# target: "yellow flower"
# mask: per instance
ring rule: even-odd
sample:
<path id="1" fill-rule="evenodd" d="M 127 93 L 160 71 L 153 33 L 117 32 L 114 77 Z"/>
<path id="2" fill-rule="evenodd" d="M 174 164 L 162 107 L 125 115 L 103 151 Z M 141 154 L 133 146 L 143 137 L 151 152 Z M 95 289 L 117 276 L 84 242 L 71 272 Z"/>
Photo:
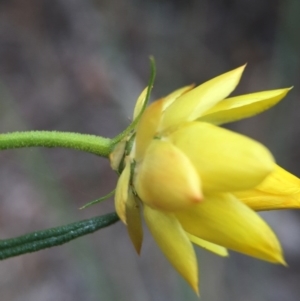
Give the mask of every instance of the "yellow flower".
<path id="1" fill-rule="evenodd" d="M 270 152 L 261 144 L 249 138 L 217 126 L 220 124 L 234 121 L 255 115 L 278 103 L 289 92 L 289 88 L 254 93 L 230 98 L 226 98 L 236 87 L 244 70 L 243 66 L 215 78 L 195 88 L 191 86 L 184 87 L 153 103 L 143 113 L 134 132 L 127 140 L 133 141 L 132 148 L 123 155 L 126 141 L 122 141 L 111 155 L 111 164 L 117 170 L 122 170 L 116 189 L 115 202 L 118 215 L 127 226 L 130 237 L 139 254 L 143 235 L 140 208 L 142 208 L 145 221 L 159 247 L 174 267 L 198 294 L 198 265 L 192 243 L 200 246 L 221 256 L 227 256 L 229 249 L 271 262 L 285 264 L 280 244 L 272 231 L 254 210 L 293 208 L 300 208 L 300 180 L 277 166 Z M 147 89 L 139 97 L 134 113 L 134 119 L 141 113 Z"/>

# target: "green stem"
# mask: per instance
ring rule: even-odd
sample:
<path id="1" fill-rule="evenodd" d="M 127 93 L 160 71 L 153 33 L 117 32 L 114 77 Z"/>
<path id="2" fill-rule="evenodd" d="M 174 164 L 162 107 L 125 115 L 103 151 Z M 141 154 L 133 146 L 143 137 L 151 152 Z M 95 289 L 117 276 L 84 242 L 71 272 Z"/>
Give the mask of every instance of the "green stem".
<path id="1" fill-rule="evenodd" d="M 28 131 L 24 132 L 14 132 L 10 133 L 0 134 L 0 150 L 19 148 L 30 147 L 46 147 L 50 148 L 54 147 L 69 148 L 83 151 L 91 153 L 100 156 L 104 157 L 108 157 L 113 148 L 113 144 L 111 139 L 93 135 L 66 132 L 48 131 Z"/>

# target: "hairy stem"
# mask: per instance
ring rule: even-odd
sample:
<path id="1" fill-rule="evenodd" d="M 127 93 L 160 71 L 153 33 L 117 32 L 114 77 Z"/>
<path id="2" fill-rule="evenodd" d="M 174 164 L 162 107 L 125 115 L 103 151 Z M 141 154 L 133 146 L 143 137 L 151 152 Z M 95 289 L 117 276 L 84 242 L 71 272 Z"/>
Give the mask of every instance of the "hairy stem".
<path id="1" fill-rule="evenodd" d="M 108 157 L 113 148 L 113 144 L 111 139 L 93 135 L 66 132 L 48 131 L 28 131 L 24 132 L 14 132 L 10 133 L 0 134 L 0 150 L 20 148 L 31 147 L 46 147 L 51 148 L 55 147 L 68 148 L 79 150 L 91 153 L 100 156 L 104 157 Z"/>

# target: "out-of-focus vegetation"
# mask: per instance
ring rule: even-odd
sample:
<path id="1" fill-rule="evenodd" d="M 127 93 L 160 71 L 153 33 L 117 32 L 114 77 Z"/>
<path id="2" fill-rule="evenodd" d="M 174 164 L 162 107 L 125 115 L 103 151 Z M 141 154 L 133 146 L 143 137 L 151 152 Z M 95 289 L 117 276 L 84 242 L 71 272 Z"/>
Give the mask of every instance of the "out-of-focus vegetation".
<path id="1" fill-rule="evenodd" d="M 152 97 L 160 97 L 181 86 L 195 82 L 199 83 L 248 62 L 246 72 L 237 90 L 239 94 L 294 85 L 294 89 L 286 99 L 275 108 L 259 116 L 229 126 L 262 142 L 270 148 L 281 165 L 300 177 L 300 68 L 300 17 L 300 3 L 296 0 L 279 1 L 267 0 L 221 0 L 217 1 L 201 0 L 122 1 L 116 0 L 1 0 L 0 6 L 0 132 L 32 129 L 59 130 L 83 132 L 113 137 L 129 123 L 136 98 L 147 83 L 149 72 L 149 55 L 155 55 L 158 73 Z M 0 301 L 50 301 L 54 300 L 73 301 L 119 300 L 126 301 L 199 300 L 172 268 L 160 252 L 150 236 L 146 235 L 141 256 L 137 256 L 127 236 L 125 227 L 120 223 L 64 246 L 0 262 Z M 90 217 L 113 210 L 113 202 L 109 201 L 82 211 L 77 210 L 82 205 L 107 193 L 115 186 L 116 178 L 105 159 L 75 151 L 56 149 L 29 149 L 0 152 L 0 237 L 5 238 Z M 300 215 L 296 212 L 272 212 L 264 215 L 281 238 L 289 268 L 277 266 L 232 253 L 230 259 L 223 259 L 199 250 L 201 300 L 206 301 L 292 301 L 300 299 Z"/>

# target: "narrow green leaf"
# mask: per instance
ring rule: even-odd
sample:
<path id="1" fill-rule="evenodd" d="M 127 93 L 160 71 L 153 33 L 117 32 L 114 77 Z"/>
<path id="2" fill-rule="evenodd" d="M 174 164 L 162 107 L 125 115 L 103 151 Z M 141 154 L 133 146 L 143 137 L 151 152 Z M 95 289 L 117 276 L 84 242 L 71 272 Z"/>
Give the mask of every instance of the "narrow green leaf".
<path id="1" fill-rule="evenodd" d="M 96 200 L 90 202 L 79 208 L 80 210 L 96 204 L 105 200 L 114 195 L 115 191 L 115 189 L 113 190 L 107 194 L 100 198 Z"/>
<path id="2" fill-rule="evenodd" d="M 140 113 L 139 114 L 131 124 L 122 132 L 114 138 L 113 137 L 112 142 L 114 145 L 118 143 L 119 142 L 131 132 L 135 127 L 139 121 L 143 113 L 147 106 L 148 102 L 150 98 L 151 93 L 153 86 L 156 74 L 156 69 L 154 57 L 150 56 L 150 65 L 151 69 L 150 76 L 148 83 L 148 87 L 146 97 L 146 99 L 143 105 L 143 107 Z"/>
<path id="3" fill-rule="evenodd" d="M 105 215 L 96 217 L 62 226 L 35 232 L 14 238 L 4 240 L 0 240 L 0 260 L 3 260 L 12 257 L 41 250 L 44 249 L 56 246 L 61 245 L 79 237 L 92 233 L 100 229 L 108 226 L 118 221 L 119 219 L 116 213 L 111 213 Z"/>

